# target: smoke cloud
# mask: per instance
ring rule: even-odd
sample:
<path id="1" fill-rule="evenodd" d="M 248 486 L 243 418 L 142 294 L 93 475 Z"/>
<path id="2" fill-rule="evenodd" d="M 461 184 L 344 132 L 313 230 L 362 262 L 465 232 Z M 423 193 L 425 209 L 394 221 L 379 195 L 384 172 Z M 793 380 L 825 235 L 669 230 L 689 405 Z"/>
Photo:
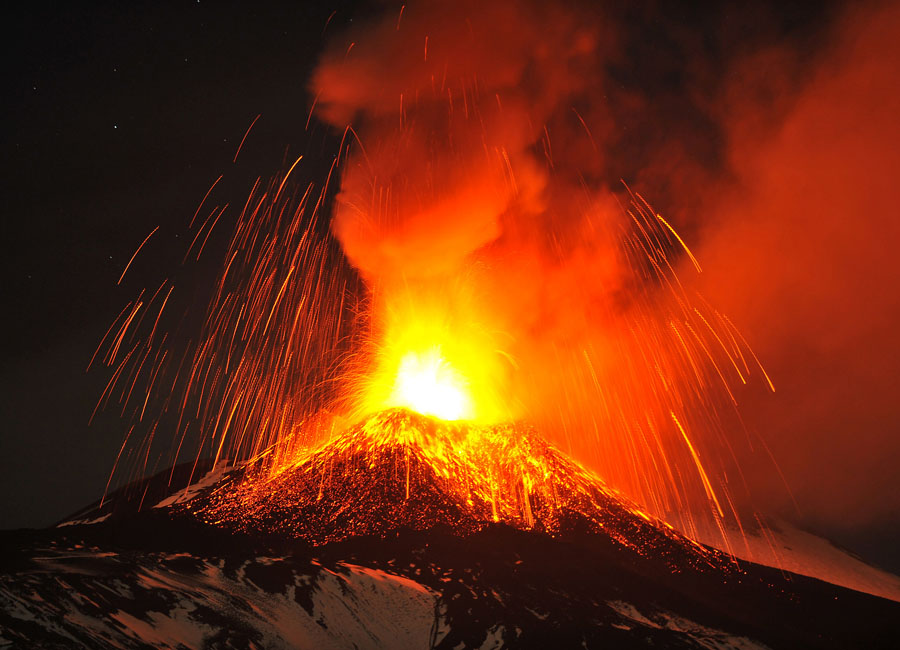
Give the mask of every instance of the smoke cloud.
<path id="1" fill-rule="evenodd" d="M 341 128 L 351 123 L 361 137 L 361 149 L 344 168 L 338 208 L 332 225 L 352 262 L 369 277 L 401 275 L 407 278 L 446 273 L 478 250 L 522 228 L 545 213 L 546 171 L 534 161 L 547 124 L 596 80 L 595 70 L 609 45 L 609 35 L 578 23 L 576 16 L 558 9 L 507 2 L 489 3 L 464 2 L 409 6 L 400 14 L 350 35 L 352 40 L 327 54 L 312 80 L 319 117 Z"/>
<path id="2" fill-rule="evenodd" d="M 789 52 L 770 50 L 743 61 L 744 77 L 724 91 L 720 110 L 728 131 L 728 161 L 735 182 L 717 187 L 704 211 L 709 217 L 702 231 L 703 292 L 746 330 L 779 388 L 772 396 L 748 395 L 742 413 L 748 424 L 767 441 L 794 494 L 802 517 L 817 524 L 850 528 L 897 518 L 900 508 L 895 467 L 900 466 L 900 411 L 897 400 L 897 363 L 900 353 L 897 323 L 900 316 L 900 274 L 895 249 L 900 237 L 900 183 L 896 182 L 900 164 L 900 86 L 896 83 L 900 64 L 900 8 L 884 6 L 843 13 L 832 28 L 834 36 L 799 87 L 791 87 L 785 70 L 793 63 Z M 744 460 L 759 498 L 788 509 L 787 495 L 766 479 L 767 471 Z M 757 101 L 761 96 L 776 98 L 768 106 Z"/>
<path id="3" fill-rule="evenodd" d="M 394 310 L 390 296 L 440 286 L 442 299 L 480 317 L 479 327 L 503 353 L 501 393 L 515 396 L 507 412 L 541 423 L 557 441 L 659 515 L 672 514 L 694 498 L 705 504 L 710 492 L 685 471 L 701 458 L 717 468 L 711 486 L 740 507 L 743 501 L 761 510 L 793 508 L 766 445 L 807 520 L 851 526 L 897 515 L 900 496 L 890 489 L 900 457 L 895 365 L 900 347 L 895 328 L 900 303 L 893 243 L 899 241 L 898 196 L 900 90 L 896 83 L 900 10 L 889 8 L 838 14 L 809 34 L 745 34 L 738 19 L 710 30 L 722 36 L 713 47 L 683 25 L 664 26 L 657 41 L 635 42 L 654 17 L 502 1 L 413 4 L 342 36 L 323 57 L 310 83 L 319 119 L 348 132 L 332 229 L 373 292 L 376 312 Z M 728 392 L 718 382 L 730 368 L 696 367 L 683 339 L 694 336 L 694 350 L 712 350 L 716 343 L 679 296 L 698 291 L 712 305 L 703 322 L 727 315 L 743 332 L 778 388 L 773 395 L 755 370 L 746 387 L 730 376 Z M 700 275 L 681 246 L 666 248 L 653 264 L 677 266 L 680 285 L 635 259 L 635 209 L 619 178 L 662 209 L 700 259 Z M 698 387 L 676 386 L 687 373 Z M 668 494 L 658 486 L 664 482 L 678 486 Z"/>

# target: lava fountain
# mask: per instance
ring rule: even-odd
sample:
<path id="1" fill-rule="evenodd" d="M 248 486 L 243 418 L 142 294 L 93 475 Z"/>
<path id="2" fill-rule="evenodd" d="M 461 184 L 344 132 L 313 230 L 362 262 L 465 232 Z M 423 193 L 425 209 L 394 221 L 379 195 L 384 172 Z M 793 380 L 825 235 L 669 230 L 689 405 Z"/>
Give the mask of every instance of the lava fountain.
<path id="1" fill-rule="evenodd" d="M 728 475 L 730 448 L 743 437 L 736 419 L 737 387 L 757 376 L 772 386 L 743 337 L 730 320 L 695 294 L 681 277 L 702 270 L 683 237 L 638 194 L 609 187 L 603 179 L 602 112 L 582 114 L 577 108 L 601 80 L 608 34 L 566 10 L 501 2 L 488 8 L 416 6 L 355 33 L 325 52 L 310 84 L 315 100 L 310 116 L 344 134 L 326 178 L 305 179 L 302 158 L 268 184 L 258 179 L 238 214 L 200 332 L 181 345 L 160 324 L 175 284 L 168 279 L 130 302 L 110 328 L 96 356 L 112 370 L 99 406 L 116 400 L 147 433 L 123 448 L 145 472 L 161 421 L 175 430 L 174 461 L 197 439 L 195 458 L 242 460 L 262 469 L 240 494 L 204 510 L 218 520 L 238 521 L 299 462 L 324 482 L 330 470 L 316 459 L 327 445 L 344 445 L 371 459 L 352 465 L 363 478 L 388 438 L 406 451 L 388 454 L 405 480 L 404 499 L 414 498 L 415 482 L 409 479 L 409 428 L 398 421 L 428 415 L 436 425 L 417 420 L 414 449 L 432 473 L 455 481 L 450 492 L 488 519 L 552 526 L 546 507 L 599 497 L 578 487 L 599 479 L 633 501 L 638 518 L 661 517 L 690 533 L 697 516 L 741 523 L 732 499 L 741 477 Z M 185 259 L 197 259 L 230 205 L 215 205 L 216 180 L 191 221 L 192 242 Z M 524 427 L 553 443 L 552 453 L 514 432 Z M 562 463 L 557 447 L 573 457 L 562 479 L 546 463 Z M 308 475 L 297 501 L 295 506 L 317 502 Z"/>

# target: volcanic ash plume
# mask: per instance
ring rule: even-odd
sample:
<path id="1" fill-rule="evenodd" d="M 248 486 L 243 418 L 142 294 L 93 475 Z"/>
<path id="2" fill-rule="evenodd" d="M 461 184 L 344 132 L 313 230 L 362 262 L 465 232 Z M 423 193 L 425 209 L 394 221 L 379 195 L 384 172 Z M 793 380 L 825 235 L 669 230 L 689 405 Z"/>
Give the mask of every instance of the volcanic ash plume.
<path id="1" fill-rule="evenodd" d="M 475 252 L 490 244 L 509 239 L 539 239 L 536 227 L 549 214 L 547 165 L 536 156 L 548 143 L 544 126 L 575 95 L 594 81 L 592 72 L 602 47 L 599 33 L 578 26 L 574 17 L 552 9 L 523 9 L 502 1 L 484 9 L 473 3 L 407 8 L 403 15 L 362 31 L 347 52 L 343 43 L 325 57 L 313 79 L 319 116 L 341 128 L 352 123 L 363 143 L 344 170 L 334 229 L 351 259 L 367 276 L 384 280 L 425 277 L 453 273 Z"/>
<path id="2" fill-rule="evenodd" d="M 729 117 L 729 158 L 737 182 L 713 194 L 715 220 L 708 224 L 700 256 L 705 264 L 703 291 L 753 334 L 758 354 L 767 359 L 780 390 L 741 409 L 749 424 L 763 433 L 793 487 L 802 514 L 819 526 L 845 528 L 871 523 L 896 521 L 900 502 L 897 490 L 884 490 L 883 485 L 894 481 L 900 456 L 897 438 L 896 384 L 899 348 L 895 325 L 900 314 L 900 280 L 894 243 L 900 239 L 898 170 L 900 166 L 900 91 L 896 80 L 900 62 L 900 13 L 896 5 L 861 4 L 838 16 L 834 38 L 800 83 L 789 84 L 788 65 L 772 66 L 758 56 L 746 66 L 756 74 L 739 76 L 723 110 Z M 745 468 L 758 496 L 789 510 L 784 490 L 771 490 L 771 474 L 745 457 Z M 748 79 L 761 79 L 765 96 L 778 98 L 764 106 L 747 100 Z M 775 102 L 790 108 L 771 125 L 759 120 Z"/>
<path id="3" fill-rule="evenodd" d="M 760 371 L 732 322 L 685 291 L 673 269 L 683 257 L 701 268 L 673 227 L 637 194 L 606 185 L 604 139 L 613 127 L 604 94 L 604 68 L 617 43 L 601 19 L 538 3 L 462 3 L 412 4 L 376 23 L 351 32 L 325 54 L 312 80 L 316 116 L 345 131 L 340 189 L 331 227 L 371 291 L 370 347 L 360 358 L 354 395 L 359 412 L 400 405 L 442 417 L 488 423 L 524 417 L 657 515 L 685 512 L 696 502 L 724 517 L 729 510 L 725 478 L 706 468 L 720 451 L 721 417 L 737 403 L 731 387 Z M 412 369 L 411 385 L 431 384 L 453 408 L 421 408 L 404 394 L 402 376 Z M 463 398 L 445 386 L 460 384 Z"/>

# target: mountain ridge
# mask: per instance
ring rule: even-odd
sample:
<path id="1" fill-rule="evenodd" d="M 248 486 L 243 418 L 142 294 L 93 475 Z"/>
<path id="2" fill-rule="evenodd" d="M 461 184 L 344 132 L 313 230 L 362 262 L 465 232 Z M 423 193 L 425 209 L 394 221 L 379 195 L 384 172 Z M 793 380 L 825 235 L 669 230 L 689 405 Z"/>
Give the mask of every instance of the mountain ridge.
<path id="1" fill-rule="evenodd" d="M 639 509 L 526 427 L 472 428 L 395 410 L 378 413 L 278 466 L 204 462 L 179 466 L 115 491 L 51 529 L 0 532 L 0 647 L 200 647 L 433 648 L 659 647 L 720 649 L 890 647 L 898 632 L 899 603 L 731 557 L 690 539 Z"/>

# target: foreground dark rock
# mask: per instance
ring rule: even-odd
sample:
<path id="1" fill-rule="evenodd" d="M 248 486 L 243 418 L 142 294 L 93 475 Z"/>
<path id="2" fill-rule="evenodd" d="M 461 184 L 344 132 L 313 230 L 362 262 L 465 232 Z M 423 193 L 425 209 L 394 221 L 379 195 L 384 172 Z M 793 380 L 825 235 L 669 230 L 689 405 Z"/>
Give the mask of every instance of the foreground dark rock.
<path id="1" fill-rule="evenodd" d="M 672 647 L 697 648 L 892 648 L 900 618 L 900 604 L 751 564 L 726 574 L 711 570 L 664 571 L 660 562 L 624 559 L 622 551 L 590 534 L 562 540 L 497 524 L 464 538 L 444 531 L 396 531 L 387 538 L 362 537 L 313 548 L 301 542 L 245 537 L 155 511 L 109 523 L 47 531 L 21 531 L 2 534 L 3 559 L 0 586 L 0 636 L 4 645 L 19 648 L 82 647 L 131 647 L 482 648 Z"/>

